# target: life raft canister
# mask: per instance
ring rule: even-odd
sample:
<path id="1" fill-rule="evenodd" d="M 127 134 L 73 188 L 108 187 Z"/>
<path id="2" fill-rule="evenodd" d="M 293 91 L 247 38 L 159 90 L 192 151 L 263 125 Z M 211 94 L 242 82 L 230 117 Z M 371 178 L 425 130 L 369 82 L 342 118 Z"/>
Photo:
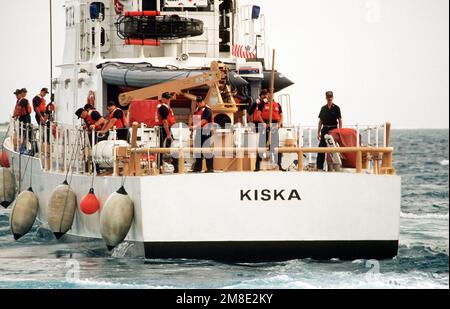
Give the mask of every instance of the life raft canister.
<path id="1" fill-rule="evenodd" d="M 280 111 L 280 107 L 279 103 L 275 102 L 272 102 L 272 121 L 279 121 L 281 118 Z M 264 105 L 262 113 L 262 117 L 264 121 L 270 121 L 270 102 L 269 102 Z"/>
<path id="2" fill-rule="evenodd" d="M 159 109 L 163 106 L 164 106 L 169 110 L 169 114 L 167 118 L 169 128 L 173 126 L 176 122 L 176 119 L 173 111 L 171 108 L 171 107 L 164 103 L 158 104 L 155 116 L 156 124 L 158 126 L 162 126 L 163 124 L 163 120 L 159 112 Z"/>

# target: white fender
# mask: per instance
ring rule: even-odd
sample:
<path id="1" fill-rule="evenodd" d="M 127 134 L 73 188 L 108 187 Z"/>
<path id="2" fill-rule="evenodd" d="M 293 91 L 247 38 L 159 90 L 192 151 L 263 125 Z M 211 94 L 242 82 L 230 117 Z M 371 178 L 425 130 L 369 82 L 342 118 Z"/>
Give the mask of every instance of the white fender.
<path id="1" fill-rule="evenodd" d="M 71 190 L 69 185 L 65 182 L 57 187 L 56 187 L 51 196 L 49 201 L 48 210 L 48 223 L 51 230 L 54 234 L 58 240 L 70 230 L 74 220 L 74 216 L 76 211 L 77 205 L 77 201 L 76 194 Z"/>
<path id="2" fill-rule="evenodd" d="M 10 217 L 10 228 L 15 240 L 18 240 L 25 235 L 30 231 L 36 219 L 39 207 L 38 199 L 31 188 L 26 191 L 21 192 L 14 202 Z"/>
<path id="3" fill-rule="evenodd" d="M 113 249 L 125 239 L 130 229 L 133 222 L 134 212 L 134 204 L 133 202 L 123 187 L 116 192 L 110 195 L 101 211 L 100 222 L 101 234 L 109 250 Z"/>
<path id="4" fill-rule="evenodd" d="M 0 167 L 0 205 L 4 207 L 4 208 L 8 208 L 12 202 L 13 202 L 15 197 L 16 183 L 14 175 L 9 168 Z"/>

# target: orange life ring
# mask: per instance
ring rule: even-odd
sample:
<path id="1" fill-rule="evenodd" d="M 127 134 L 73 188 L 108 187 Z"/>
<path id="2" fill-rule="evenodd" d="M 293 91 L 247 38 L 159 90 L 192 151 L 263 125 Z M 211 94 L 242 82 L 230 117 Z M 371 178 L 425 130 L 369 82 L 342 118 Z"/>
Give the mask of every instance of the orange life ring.
<path id="1" fill-rule="evenodd" d="M 121 2 L 120 0 L 114 0 L 114 6 L 116 14 L 118 15 L 122 14 L 123 10 L 124 10 L 124 6 Z"/>

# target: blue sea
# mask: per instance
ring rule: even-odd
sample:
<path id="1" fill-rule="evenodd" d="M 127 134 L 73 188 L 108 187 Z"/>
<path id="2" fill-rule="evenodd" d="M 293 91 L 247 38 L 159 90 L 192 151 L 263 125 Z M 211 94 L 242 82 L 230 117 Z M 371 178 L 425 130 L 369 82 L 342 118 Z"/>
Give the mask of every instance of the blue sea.
<path id="1" fill-rule="evenodd" d="M 111 255 L 100 242 L 89 242 L 81 244 L 59 243 L 46 230 L 35 227 L 31 233 L 18 242 L 14 242 L 9 230 L 9 210 L 0 209 L 0 288 L 14 289 L 19 288 L 53 288 L 57 289 L 86 288 L 108 289 L 115 288 L 131 289 L 176 288 L 231 288 L 244 289 L 365 288 L 395 289 L 400 288 L 449 288 L 449 130 L 399 130 L 393 132 L 392 142 L 395 149 L 395 167 L 403 179 L 400 246 L 398 257 L 384 261 L 358 260 L 347 262 L 337 260 L 317 261 L 308 259 L 274 263 L 252 264 L 225 264 L 212 261 L 172 260 L 146 261 L 142 259 L 124 258 L 129 245 L 123 245 Z"/>

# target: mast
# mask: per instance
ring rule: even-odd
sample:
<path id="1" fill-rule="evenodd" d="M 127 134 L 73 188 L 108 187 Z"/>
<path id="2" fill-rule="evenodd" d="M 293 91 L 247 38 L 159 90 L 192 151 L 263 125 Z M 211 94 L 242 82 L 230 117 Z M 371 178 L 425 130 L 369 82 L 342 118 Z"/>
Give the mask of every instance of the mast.
<path id="1" fill-rule="evenodd" d="M 50 39 L 50 94 L 51 98 L 50 96 L 51 99 L 53 95 L 53 84 L 52 86 L 53 79 L 53 34 L 52 27 L 53 23 L 52 18 L 52 0 L 49 0 L 49 11 L 50 9 L 49 15 Z"/>

